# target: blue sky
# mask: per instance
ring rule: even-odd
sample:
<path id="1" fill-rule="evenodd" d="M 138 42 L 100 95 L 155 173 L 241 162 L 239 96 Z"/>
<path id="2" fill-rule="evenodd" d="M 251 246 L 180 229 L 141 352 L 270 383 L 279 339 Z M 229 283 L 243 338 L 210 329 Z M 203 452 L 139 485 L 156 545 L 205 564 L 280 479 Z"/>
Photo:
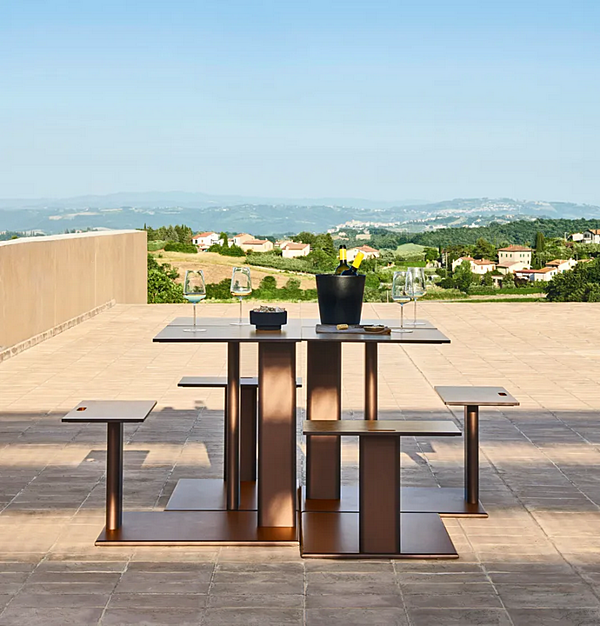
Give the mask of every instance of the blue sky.
<path id="1" fill-rule="evenodd" d="M 488 196 L 600 203 L 600 4 L 599 0 L 443 1 L 224 0 L 152 2 L 3 0 L 0 4 L 0 197 L 54 197 L 123 191 L 174 190 L 295 197 L 338 196 L 393 200 Z"/>

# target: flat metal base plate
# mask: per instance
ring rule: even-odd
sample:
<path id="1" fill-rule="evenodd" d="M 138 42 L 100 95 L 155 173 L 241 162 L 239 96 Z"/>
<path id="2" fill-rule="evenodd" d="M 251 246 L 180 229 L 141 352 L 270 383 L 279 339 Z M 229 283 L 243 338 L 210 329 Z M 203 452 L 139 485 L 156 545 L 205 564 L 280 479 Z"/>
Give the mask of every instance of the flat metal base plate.
<path id="1" fill-rule="evenodd" d="M 116 531 L 103 530 L 96 541 L 96 545 L 192 545 L 196 544 L 207 545 L 281 544 L 288 545 L 298 545 L 298 528 L 258 527 L 257 513 L 253 511 L 223 511 L 171 512 L 128 512 L 123 514 L 122 527 Z"/>
<path id="2" fill-rule="evenodd" d="M 354 512 L 304 512 L 301 517 L 301 529 L 300 548 L 302 557 L 410 559 L 408 558 L 458 558 L 458 554 L 442 522 L 437 514 L 429 513 L 401 513 L 401 549 L 399 553 L 379 554 L 361 553 L 359 547 L 359 514 Z"/>
<path id="3" fill-rule="evenodd" d="M 227 511 L 226 483 L 220 478 L 215 479 L 180 479 L 177 484 L 165 508 L 166 511 Z M 240 511 L 257 511 L 257 482 L 240 482 Z"/>
<path id="4" fill-rule="evenodd" d="M 443 517 L 464 517 L 487 518 L 488 514 L 480 503 L 476 504 L 469 504 L 464 499 L 464 490 L 460 488 L 401 487 L 400 510 L 406 513 L 437 513 Z M 303 486 L 301 493 L 301 511 L 322 511 L 355 512 L 359 511 L 359 492 L 358 485 L 342 485 L 341 490 L 341 500 L 306 499 L 306 490 Z"/>

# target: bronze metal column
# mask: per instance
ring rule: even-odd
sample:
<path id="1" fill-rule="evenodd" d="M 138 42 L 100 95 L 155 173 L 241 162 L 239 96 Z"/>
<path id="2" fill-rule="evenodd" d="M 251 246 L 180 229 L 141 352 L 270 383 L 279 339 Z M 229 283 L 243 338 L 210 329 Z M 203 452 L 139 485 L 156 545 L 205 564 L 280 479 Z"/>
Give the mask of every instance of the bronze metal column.
<path id="1" fill-rule="evenodd" d="M 296 527 L 297 480 L 296 475 L 296 381 L 295 342 L 259 342 L 259 387 L 260 391 L 259 414 L 258 506 L 258 525 L 264 527 Z"/>
<path id="2" fill-rule="evenodd" d="M 245 385 L 241 387 L 240 432 L 240 481 L 256 481 L 257 449 L 257 387 Z"/>
<path id="3" fill-rule="evenodd" d="M 464 437 L 465 453 L 465 500 L 470 504 L 477 504 L 479 501 L 479 445 L 478 424 L 479 420 L 478 407 L 469 405 L 465 407 L 464 417 L 465 427 Z"/>
<path id="4" fill-rule="evenodd" d="M 359 465 L 359 552 L 371 554 L 396 554 L 400 552 L 400 437 L 383 435 L 359 437 L 360 454 Z"/>
<path id="5" fill-rule="evenodd" d="M 123 422 L 107 422 L 107 458 L 106 481 L 106 531 L 112 531 L 118 530 L 122 524 L 123 475 Z"/>
<path id="6" fill-rule="evenodd" d="M 226 419 L 227 425 L 226 439 L 227 445 L 226 466 L 227 510 L 239 510 L 240 506 L 240 401 L 240 343 L 235 341 L 228 342 L 227 363 L 228 370 L 227 401 L 226 405 L 227 409 Z"/>
<path id="7" fill-rule="evenodd" d="M 341 420 L 341 360 L 342 348 L 340 342 L 328 342 L 314 341 L 307 344 L 307 372 L 306 377 L 307 399 L 307 420 Z M 336 436 L 307 436 L 306 446 L 306 497 L 310 499 L 340 499 L 341 453 L 341 438 Z"/>
<path id="8" fill-rule="evenodd" d="M 378 345 L 376 342 L 365 342 L 365 385 L 364 420 L 376 420 L 378 413 Z"/>
<path id="9" fill-rule="evenodd" d="M 228 457 L 227 451 L 228 445 L 228 433 L 229 429 L 228 424 L 228 389 L 229 388 L 225 387 L 224 392 L 224 419 L 223 423 L 224 431 L 223 436 L 224 446 L 223 479 L 226 483 L 227 479 Z"/>

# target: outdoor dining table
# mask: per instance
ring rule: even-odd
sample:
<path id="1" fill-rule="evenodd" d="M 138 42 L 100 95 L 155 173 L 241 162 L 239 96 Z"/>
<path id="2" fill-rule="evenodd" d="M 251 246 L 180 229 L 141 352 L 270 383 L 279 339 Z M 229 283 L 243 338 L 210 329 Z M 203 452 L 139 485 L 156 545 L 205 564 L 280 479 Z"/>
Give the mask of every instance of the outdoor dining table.
<path id="1" fill-rule="evenodd" d="M 197 327 L 205 329 L 193 331 L 191 325 L 174 323 L 167 325 L 153 340 L 159 343 L 227 343 L 227 407 L 225 419 L 227 423 L 226 487 L 226 506 L 222 507 L 219 501 L 205 503 L 202 508 L 192 506 L 197 493 L 202 490 L 202 479 L 191 484 L 187 481 L 188 496 L 192 502 L 185 512 L 167 510 L 164 515 L 189 517 L 196 514 L 194 541 L 238 543 L 265 542 L 297 542 L 296 399 L 296 344 L 302 340 L 302 325 L 298 322 L 291 322 L 276 332 L 262 332 L 249 325 L 234 325 L 222 319 L 220 324 L 206 323 L 203 318 Z M 257 491 L 255 502 L 243 502 L 240 475 L 240 347 L 242 343 L 258 343 L 258 370 L 259 388 L 270 390 L 260 395 L 259 410 L 259 447 Z M 178 500 L 186 499 L 186 494 L 179 491 Z"/>
<path id="2" fill-rule="evenodd" d="M 300 518 L 296 455 L 297 418 L 296 413 L 296 345 L 303 341 L 308 341 L 307 384 L 307 416 L 310 420 L 339 419 L 341 411 L 341 346 L 343 342 L 363 343 L 365 347 L 365 417 L 372 423 L 377 417 L 377 349 L 379 343 L 430 344 L 448 343 L 449 339 L 428 323 L 410 333 L 385 335 L 316 333 L 316 320 L 291 320 L 279 331 L 260 331 L 249 325 L 235 325 L 226 320 L 200 320 L 196 331 L 186 320 L 176 319 L 153 338 L 156 343 L 227 343 L 226 462 L 226 482 L 209 479 L 181 479 L 175 489 L 170 500 L 176 499 L 179 506 L 166 506 L 164 511 L 124 511 L 121 528 L 102 538 L 97 545 L 132 544 L 244 544 L 303 543 L 297 522 L 309 511 L 305 504 L 312 502 L 330 503 L 324 496 L 339 493 L 339 436 L 333 437 L 310 434 L 307 452 L 308 481 L 313 499 L 304 497 Z M 240 346 L 243 342 L 258 344 L 258 377 L 259 391 L 258 414 L 258 481 L 242 484 L 240 474 Z M 457 556 L 437 515 L 437 524 L 408 523 L 402 535 L 418 535 L 419 554 L 423 556 Z M 407 436 L 415 426 L 418 432 L 432 432 L 444 436 L 461 434 L 451 422 L 431 424 L 428 431 L 426 424 L 395 428 L 395 436 Z M 372 428 L 363 433 L 371 440 Z"/>
<path id="3" fill-rule="evenodd" d="M 307 418 L 311 420 L 341 419 L 341 349 L 344 342 L 365 344 L 365 420 L 377 420 L 378 344 L 449 344 L 449 339 L 426 321 L 409 333 L 393 333 L 388 335 L 320 333 L 316 331 L 317 320 L 291 320 L 279 331 L 260 331 L 249 325 L 239 326 L 219 318 L 204 318 L 198 321 L 198 330 L 192 331 L 191 318 L 175 318 L 153 340 L 159 343 L 227 343 L 226 447 L 232 452 L 226 455 L 226 483 L 219 489 L 214 489 L 215 479 L 181 479 L 172 495 L 173 504 L 166 507 L 168 515 L 197 515 L 195 538 L 232 543 L 298 541 L 297 517 L 298 501 L 296 459 L 296 391 L 295 387 L 296 343 L 307 341 Z M 241 482 L 239 464 L 240 438 L 239 417 L 240 343 L 258 343 L 259 405 L 258 481 L 250 485 Z M 307 436 L 307 493 L 302 500 L 304 509 L 307 503 L 316 502 L 317 509 L 331 499 L 340 498 L 340 437 Z M 367 323 L 397 326 L 394 320 L 362 320 Z"/>

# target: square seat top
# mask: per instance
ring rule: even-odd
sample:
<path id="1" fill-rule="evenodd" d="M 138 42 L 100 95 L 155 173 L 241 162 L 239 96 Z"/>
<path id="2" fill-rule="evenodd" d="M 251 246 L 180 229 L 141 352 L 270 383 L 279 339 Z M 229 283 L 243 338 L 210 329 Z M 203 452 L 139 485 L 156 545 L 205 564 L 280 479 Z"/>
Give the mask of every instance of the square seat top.
<path id="1" fill-rule="evenodd" d="M 156 401 L 104 401 L 93 400 L 89 401 L 82 401 L 66 415 L 62 418 L 61 422 L 72 423 L 98 423 L 119 422 L 130 423 L 143 422 L 151 412 L 156 405 Z"/>
<path id="2" fill-rule="evenodd" d="M 501 387 L 471 386 L 436 386 L 435 390 L 446 405 L 455 406 L 517 406 L 520 404 L 505 388 Z"/>
<path id="3" fill-rule="evenodd" d="M 303 424 L 303 434 L 314 436 L 389 436 L 414 436 L 421 437 L 460 436 L 461 432 L 454 422 L 447 420 L 421 420 L 305 420 Z"/>

